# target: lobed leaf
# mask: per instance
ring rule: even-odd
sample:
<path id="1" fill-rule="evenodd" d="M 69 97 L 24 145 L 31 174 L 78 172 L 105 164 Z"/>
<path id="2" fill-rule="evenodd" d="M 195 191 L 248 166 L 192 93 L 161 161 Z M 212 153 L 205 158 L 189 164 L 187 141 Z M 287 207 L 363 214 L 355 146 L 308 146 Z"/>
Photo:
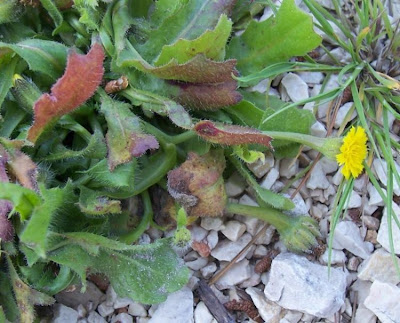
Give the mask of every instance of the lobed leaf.
<path id="1" fill-rule="evenodd" d="M 139 118 L 131 112 L 129 104 L 124 103 L 110 99 L 108 96 L 104 95 L 102 98 L 102 103 L 100 108 L 100 112 L 103 113 L 106 119 L 108 127 L 108 131 L 106 135 L 108 150 L 108 164 L 111 171 L 117 166 L 131 161 L 133 157 L 139 157 L 144 154 L 147 150 L 151 150 L 160 148 L 158 142 L 154 136 L 146 134 L 141 131 L 140 122 Z"/>
<path id="2" fill-rule="evenodd" d="M 45 93 L 36 102 L 34 108 L 34 122 L 28 132 L 28 140 L 35 143 L 43 133 L 46 130 L 53 126 L 56 121 L 63 115 L 68 113 L 78 107 L 91 97 L 101 81 L 104 73 L 103 65 L 104 53 L 102 46 L 96 42 L 86 56 L 73 52 L 69 55 L 65 73 L 53 86 L 51 90 L 51 94 Z"/>
<path id="3" fill-rule="evenodd" d="M 312 17 L 297 8 L 294 0 L 284 0 L 281 5 L 279 10 L 276 15 L 262 22 L 252 21 L 248 26 L 243 34 L 232 39 L 228 47 L 227 52 L 228 57 L 232 57 L 237 58 L 238 62 L 237 67 L 242 74 L 248 74 L 260 71 L 267 66 L 280 62 L 284 62 L 294 56 L 303 56 L 321 43 L 321 37 L 314 32 Z"/>
<path id="4" fill-rule="evenodd" d="M 82 212 L 91 215 L 97 216 L 101 215 L 121 213 L 121 202 L 118 200 L 111 200 L 100 192 L 99 191 L 91 190 L 83 186 L 80 187 L 79 207 Z"/>

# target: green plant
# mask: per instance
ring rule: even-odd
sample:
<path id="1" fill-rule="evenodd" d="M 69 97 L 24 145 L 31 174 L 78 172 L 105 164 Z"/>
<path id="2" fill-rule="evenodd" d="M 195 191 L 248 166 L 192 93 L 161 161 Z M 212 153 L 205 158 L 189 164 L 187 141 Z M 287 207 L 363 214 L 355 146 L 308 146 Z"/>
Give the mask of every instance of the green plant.
<path id="1" fill-rule="evenodd" d="M 315 70 L 352 72 L 340 89 L 309 100 L 331 100 L 355 80 L 367 64 L 355 63 L 346 69 L 310 62 L 306 63 L 286 62 L 293 56 L 303 56 L 321 43 L 321 39 L 313 30 L 311 17 L 297 8 L 292 0 L 285 0 L 274 16 L 261 23 L 250 19 L 258 9 L 242 1 L 127 0 L 102 1 L 76 0 L 72 3 L 40 0 L 40 8 L 12 1 L 2 8 L 0 24 L 0 100 L 2 117 L 0 127 L 0 222 L 5 229 L 1 234 L 1 304 L 9 321 L 30 322 L 34 316 L 34 305 L 50 304 L 54 300 L 50 297 L 70 285 L 82 281 L 84 290 L 87 273 L 99 272 L 107 275 L 118 294 L 146 303 L 160 302 L 187 282 L 188 271 L 173 249 L 188 243 L 187 223 L 200 216 L 222 216 L 226 211 L 256 217 L 273 224 L 290 250 L 305 251 L 316 243 L 316 222 L 305 216 L 294 218 L 282 212 L 293 207 L 291 200 L 259 186 L 242 161 L 253 161 L 272 148 L 278 156 L 295 156 L 301 144 L 307 144 L 333 158 L 339 153 L 342 138 L 319 139 L 308 135 L 314 118 L 311 112 L 296 108 L 303 102 L 287 105 L 274 98 L 247 92 L 245 88 L 261 79 L 291 70 Z M 168 191 L 175 201 L 166 203 L 166 212 L 177 229 L 174 237 L 160 239 L 149 245 L 137 245 L 137 240 L 149 225 L 156 226 L 152 201 L 154 188 Z M 223 180 L 233 167 L 255 190 L 260 208 L 227 203 Z M 139 195 L 145 212 L 137 215 L 137 226 L 131 227 L 120 201 Z M 18 24 L 9 24 L 8 16 L 9 4 L 19 11 Z M 232 28 L 245 28 L 243 35 L 232 35 Z M 103 81 L 110 82 L 104 89 L 117 92 L 111 95 L 102 89 Z"/>

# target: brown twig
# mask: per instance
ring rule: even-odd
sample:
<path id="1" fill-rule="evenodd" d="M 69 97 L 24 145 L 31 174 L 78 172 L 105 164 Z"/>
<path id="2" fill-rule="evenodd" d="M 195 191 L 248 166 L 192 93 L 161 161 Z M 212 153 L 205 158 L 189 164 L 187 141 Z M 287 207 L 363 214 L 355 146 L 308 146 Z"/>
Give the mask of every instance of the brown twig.
<path id="1" fill-rule="evenodd" d="M 240 311 L 245 312 L 248 316 L 250 318 L 255 321 L 259 323 L 263 323 L 263 321 L 261 318 L 257 309 L 254 305 L 252 301 L 242 299 L 238 301 L 237 300 L 233 300 L 226 303 L 223 305 L 229 310 Z"/>

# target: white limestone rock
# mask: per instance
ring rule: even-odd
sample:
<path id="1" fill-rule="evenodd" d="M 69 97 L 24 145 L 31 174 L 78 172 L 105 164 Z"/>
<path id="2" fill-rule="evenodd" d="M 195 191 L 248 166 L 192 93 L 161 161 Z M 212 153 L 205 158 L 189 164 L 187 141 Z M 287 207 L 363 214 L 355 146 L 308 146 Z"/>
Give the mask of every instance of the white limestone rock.
<path id="1" fill-rule="evenodd" d="M 280 315 L 282 308 L 273 302 L 269 301 L 265 296 L 263 292 L 257 288 L 253 287 L 246 288 L 246 292 L 251 298 L 259 313 L 261 317 L 265 322 L 274 323 L 279 323 L 280 319 Z"/>
<path id="2" fill-rule="evenodd" d="M 375 159 L 373 162 L 373 168 L 382 184 L 387 185 L 387 172 L 386 174 L 387 166 L 387 162 L 384 160 Z M 393 183 L 393 191 L 395 195 L 400 195 L 400 188 L 396 180 L 394 178 Z M 400 167 L 399 165 L 395 163 L 395 167 L 398 173 L 400 173 Z"/>
<path id="3" fill-rule="evenodd" d="M 194 311 L 194 323 L 212 323 L 214 319 L 214 318 L 208 309 L 204 302 L 200 301 L 197 305 Z"/>
<path id="4" fill-rule="evenodd" d="M 372 183 L 368 183 L 367 188 L 369 196 L 368 205 L 371 206 L 383 206 L 384 204 L 382 197 L 380 195 L 377 190 Z M 386 197 L 386 190 L 384 189 L 382 189 L 385 195 Z"/>
<path id="5" fill-rule="evenodd" d="M 220 241 L 215 248 L 211 251 L 211 255 L 220 261 L 230 261 L 249 243 L 252 238 L 252 236 L 248 233 L 246 233 L 241 237 L 235 242 L 234 242 L 227 240 Z M 239 259 L 243 259 L 246 255 L 248 253 L 246 253 Z"/>
<path id="6" fill-rule="evenodd" d="M 320 163 L 325 174 L 329 174 L 337 171 L 338 167 L 337 161 L 329 159 L 326 157 L 322 157 L 319 162 Z"/>
<path id="7" fill-rule="evenodd" d="M 326 136 L 327 132 L 326 128 L 325 127 L 321 122 L 317 121 L 311 126 L 310 132 L 311 130 L 311 135 L 324 138 Z"/>
<path id="8" fill-rule="evenodd" d="M 145 317 L 147 316 L 147 312 L 145 308 L 142 304 L 135 302 L 134 302 L 130 304 L 128 308 L 128 313 L 133 316 L 138 317 Z"/>
<path id="9" fill-rule="evenodd" d="M 258 206 L 257 202 L 252 199 L 251 197 L 246 194 L 244 194 L 239 200 L 239 204 L 247 205 L 252 206 Z"/>
<path id="10" fill-rule="evenodd" d="M 107 321 L 100 315 L 97 312 L 93 311 L 89 313 L 87 320 L 88 323 L 106 323 Z M 74 322 L 72 321 L 67 321 L 63 323 L 70 322 Z"/>
<path id="11" fill-rule="evenodd" d="M 133 317 L 126 313 L 121 313 L 117 315 L 111 320 L 111 323 L 133 323 Z"/>
<path id="12" fill-rule="evenodd" d="M 358 271 L 359 272 L 358 277 L 363 280 L 368 280 L 372 282 L 378 280 L 385 283 L 388 283 L 397 285 L 400 281 L 400 279 L 398 275 L 390 253 L 389 253 L 382 248 L 377 250 L 367 259 L 359 266 Z M 396 261 L 400 267 L 400 259 L 396 257 Z"/>
<path id="13" fill-rule="evenodd" d="M 115 301 L 114 303 L 114 307 L 115 309 L 127 307 L 134 302 L 133 301 L 133 300 L 129 298 L 122 298 L 118 297 Z"/>
<path id="14" fill-rule="evenodd" d="M 343 264 L 346 262 L 347 258 L 344 252 L 339 250 L 332 249 L 331 252 L 331 258 L 330 263 L 333 264 Z M 328 264 L 329 256 L 329 250 L 327 249 L 319 259 L 321 263 L 325 265 Z"/>
<path id="15" fill-rule="evenodd" d="M 299 168 L 299 161 L 297 158 L 294 160 L 291 158 L 285 158 L 281 160 L 280 165 L 280 173 L 281 177 L 290 178 L 298 174 Z"/>
<path id="16" fill-rule="evenodd" d="M 80 292 L 82 286 L 78 286 L 75 290 L 71 292 L 67 291 L 63 291 L 55 295 L 55 299 L 60 303 L 72 308 L 76 308 L 81 304 L 85 306 L 90 302 L 92 303 L 94 308 L 95 308 L 103 301 L 105 296 L 96 285 L 89 281 L 87 281 L 87 287 L 85 293 Z"/>
<path id="17" fill-rule="evenodd" d="M 322 189 L 326 189 L 328 188 L 330 184 L 326 177 L 325 173 L 320 163 L 317 163 L 314 167 L 314 168 L 309 179 L 307 180 L 306 187 L 312 190 L 318 189 L 318 188 Z"/>
<path id="18" fill-rule="evenodd" d="M 378 233 L 377 237 L 377 241 L 390 253 L 390 243 L 388 223 L 387 214 L 387 207 L 385 207 L 383 211 L 383 215 L 381 220 L 381 224 Z M 400 230 L 397 226 L 394 220 L 392 220 L 392 235 L 394 246 L 394 251 L 396 254 L 400 254 Z M 394 213 L 394 215 L 400 218 L 400 207 L 396 204 L 392 202 L 392 206 Z"/>
<path id="19" fill-rule="evenodd" d="M 114 313 L 114 307 L 112 306 L 108 306 L 106 302 L 102 302 L 97 308 L 97 312 L 103 317 L 109 316 L 110 315 Z"/>
<path id="20" fill-rule="evenodd" d="M 221 290 L 223 289 L 227 289 L 235 285 L 239 284 L 243 282 L 251 277 L 251 269 L 249 265 L 249 260 L 244 259 L 234 264 L 219 280 L 217 280 L 215 284 L 217 288 Z M 226 266 L 228 262 L 224 263 L 221 263 L 221 269 Z"/>
<path id="21" fill-rule="evenodd" d="M 206 241 L 207 239 L 207 243 L 210 249 L 210 250 L 214 249 L 216 245 L 217 245 L 219 240 L 218 233 L 217 231 L 213 230 L 211 230 L 208 235 Z"/>
<path id="22" fill-rule="evenodd" d="M 208 259 L 206 258 L 200 257 L 196 259 L 191 261 L 185 262 L 185 265 L 189 268 L 195 271 L 197 271 L 201 269 L 202 268 L 207 265 L 208 261 Z"/>
<path id="23" fill-rule="evenodd" d="M 194 321 L 193 316 L 193 293 L 188 287 L 184 287 L 184 288 L 169 295 L 163 303 L 159 304 L 157 308 L 154 312 L 148 323 L 168 323 L 185 322 L 190 323 Z"/>
<path id="24" fill-rule="evenodd" d="M 292 73 L 288 73 L 282 78 L 281 83 L 290 98 L 293 102 L 296 102 L 310 98 L 309 97 L 308 86 L 306 82 L 303 81 L 301 77 L 300 77 L 296 74 Z"/>
<path id="25" fill-rule="evenodd" d="M 200 271 L 203 277 L 206 279 L 210 278 L 217 269 L 217 265 L 213 262 L 212 262 L 208 264 L 207 265 L 200 269 Z"/>
<path id="26" fill-rule="evenodd" d="M 78 319 L 79 315 L 77 311 L 73 309 L 62 304 L 58 304 L 60 303 L 54 305 L 53 309 L 53 313 L 54 313 L 52 322 L 55 323 L 76 322 Z"/>
<path id="27" fill-rule="evenodd" d="M 339 109 L 335 119 L 334 127 L 337 129 L 341 126 L 344 121 L 346 116 L 352 107 L 354 103 L 352 102 L 347 102 L 341 107 Z M 355 110 L 354 109 L 350 117 L 347 121 L 349 121 L 353 120 L 356 116 L 357 114 Z"/>
<path id="28" fill-rule="evenodd" d="M 329 278 L 328 275 L 328 267 L 313 263 L 309 261 L 304 257 L 289 253 L 281 253 L 272 262 L 269 280 L 264 292 L 267 298 L 281 306 L 288 309 L 296 310 L 320 317 L 329 317 L 339 310 L 344 303 L 345 297 L 347 274 L 340 269 L 335 268 L 331 268 Z"/>
<path id="29" fill-rule="evenodd" d="M 263 179 L 260 184 L 261 187 L 268 189 L 270 189 L 280 176 L 279 171 L 274 168 L 273 167 Z"/>
<path id="30" fill-rule="evenodd" d="M 351 193 L 347 208 L 348 207 L 350 209 L 354 208 L 358 208 L 362 205 L 362 201 L 360 195 L 356 192 L 353 190 Z"/>
<path id="31" fill-rule="evenodd" d="M 243 234 L 246 230 L 246 225 L 238 221 L 234 220 L 225 223 L 225 228 L 220 231 L 230 240 L 233 241 L 237 241 Z"/>
<path id="32" fill-rule="evenodd" d="M 212 230 L 219 231 L 223 225 L 223 221 L 221 217 L 202 217 L 201 220 L 201 227 L 208 231 Z"/>
<path id="33" fill-rule="evenodd" d="M 380 319 L 382 323 L 393 323 L 400 322 L 400 289 L 395 285 L 381 282 L 377 280 L 371 286 L 370 293 L 364 302 L 364 305 L 376 315 Z"/>
<path id="34" fill-rule="evenodd" d="M 364 242 L 361 236 L 360 231 L 357 225 L 351 221 L 342 221 L 337 224 L 334 233 L 333 242 L 332 246 L 336 249 L 345 249 L 349 251 L 355 255 L 360 257 L 364 259 L 368 258 L 373 248 L 372 244 L 368 242 Z"/>
<path id="35" fill-rule="evenodd" d="M 235 197 L 243 193 L 245 189 L 246 185 L 246 181 L 241 177 L 239 173 L 235 172 L 228 178 L 228 179 L 225 184 L 225 188 L 227 196 L 230 197 Z"/>
<path id="36" fill-rule="evenodd" d="M 263 162 L 260 158 L 255 162 L 250 164 L 249 162 L 247 165 L 248 167 L 257 178 L 260 178 L 264 176 L 269 170 L 273 168 L 275 163 L 274 157 L 271 153 L 267 153 L 266 152 L 264 161 Z"/>
<path id="37" fill-rule="evenodd" d="M 308 84 L 321 84 L 324 78 L 324 74 L 321 72 L 300 72 L 296 73 L 301 77 L 302 80 Z"/>

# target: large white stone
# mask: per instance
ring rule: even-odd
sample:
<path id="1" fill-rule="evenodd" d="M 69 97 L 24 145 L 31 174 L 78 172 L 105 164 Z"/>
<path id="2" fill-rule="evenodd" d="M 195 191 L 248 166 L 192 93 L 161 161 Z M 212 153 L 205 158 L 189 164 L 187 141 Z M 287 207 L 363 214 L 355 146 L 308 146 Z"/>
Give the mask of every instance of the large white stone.
<path id="1" fill-rule="evenodd" d="M 281 160 L 280 165 L 280 173 L 281 177 L 290 178 L 298 174 L 299 168 L 299 161 L 297 158 L 294 160 L 291 158 L 285 158 Z"/>
<path id="2" fill-rule="evenodd" d="M 263 160 L 259 159 L 255 162 L 250 164 L 248 163 L 247 165 L 249 169 L 250 169 L 257 178 L 261 178 L 262 177 L 273 167 L 275 162 L 274 157 L 271 153 L 266 153 L 265 155 L 265 159 Z"/>
<path id="3" fill-rule="evenodd" d="M 246 233 L 240 237 L 236 242 L 234 242 L 227 240 L 220 241 L 215 248 L 211 251 L 211 255 L 215 258 L 221 261 L 230 261 L 249 243 L 252 238 L 252 236 L 248 233 Z M 239 259 L 243 259 L 247 253 L 246 253 Z"/>
<path id="4" fill-rule="evenodd" d="M 324 78 L 324 74 L 321 72 L 298 72 L 297 74 L 300 76 L 303 81 L 309 84 L 317 84 L 322 83 L 322 82 Z"/>
<path id="5" fill-rule="evenodd" d="M 243 282 L 251 277 L 251 269 L 249 265 L 249 260 L 243 259 L 232 266 L 215 284 L 218 289 L 227 289 L 235 285 L 239 284 Z M 225 263 L 223 267 L 229 263 Z"/>
<path id="6" fill-rule="evenodd" d="M 237 241 L 243 234 L 246 230 L 246 225 L 238 221 L 234 220 L 225 223 L 225 228 L 220 231 L 230 240 L 233 241 Z"/>
<path id="7" fill-rule="evenodd" d="M 289 73 L 285 75 L 281 81 L 282 86 L 283 86 L 291 100 L 294 102 L 296 102 L 307 99 L 309 98 L 308 85 L 297 75 L 293 73 Z"/>
<path id="8" fill-rule="evenodd" d="M 173 293 L 168 296 L 165 302 L 159 304 L 157 308 L 148 323 L 168 323 L 185 322 L 190 323 L 194 321 L 193 316 L 193 292 L 187 287 L 185 287 L 180 290 Z"/>
<path id="9" fill-rule="evenodd" d="M 78 320 L 78 316 L 79 318 L 78 312 L 73 309 L 62 304 L 58 304 L 54 305 L 53 310 L 54 314 L 52 322 L 55 323 L 75 322 Z"/>
<path id="10" fill-rule="evenodd" d="M 205 229 L 206 230 L 214 230 L 219 231 L 223 225 L 223 221 L 222 218 L 218 217 L 202 217 L 201 220 L 201 227 Z"/>
<path id="11" fill-rule="evenodd" d="M 282 308 L 274 303 L 268 300 L 265 296 L 263 292 L 257 288 L 251 287 L 246 288 L 246 293 L 251 297 L 254 304 L 258 310 L 261 317 L 265 322 L 274 323 L 278 323 L 280 320 L 280 315 Z"/>
<path id="12" fill-rule="evenodd" d="M 311 135 L 319 137 L 325 137 L 327 133 L 327 131 L 325 127 L 321 122 L 317 121 L 311 126 L 310 132 L 311 130 Z"/>
<path id="13" fill-rule="evenodd" d="M 337 225 L 333 234 L 333 248 L 338 249 L 345 249 L 349 251 L 355 255 L 360 257 L 364 259 L 368 258 L 373 248 L 372 244 L 368 242 L 364 242 L 361 236 L 360 231 L 357 225 L 351 221 L 340 221 Z"/>
<path id="14" fill-rule="evenodd" d="M 387 162 L 384 160 L 375 159 L 373 162 L 373 168 L 382 184 L 385 186 L 387 185 Z M 393 190 L 394 194 L 399 195 L 400 195 L 400 188 L 395 178 L 393 180 Z M 399 165 L 395 163 L 395 167 L 398 173 L 400 173 L 400 167 Z"/>
<path id="15" fill-rule="evenodd" d="M 362 201 L 360 195 L 356 192 L 353 190 L 351 193 L 349 201 L 347 206 L 349 209 L 354 208 L 358 208 L 362 205 Z"/>
<path id="16" fill-rule="evenodd" d="M 400 279 L 398 275 L 391 255 L 382 248 L 377 250 L 367 259 L 359 265 L 358 272 L 359 272 L 358 277 L 363 280 L 370 280 L 372 283 L 376 280 L 387 283 L 396 284 L 400 283 Z M 396 256 L 396 261 L 400 267 L 400 260 Z"/>
<path id="17" fill-rule="evenodd" d="M 194 311 L 194 322 L 197 323 L 212 323 L 214 319 L 214 318 L 208 309 L 204 302 L 200 301 L 197 305 Z"/>
<path id="18" fill-rule="evenodd" d="M 111 321 L 111 323 L 133 323 L 133 317 L 131 316 L 127 313 L 120 313 L 114 317 Z"/>
<path id="19" fill-rule="evenodd" d="M 235 172 L 234 172 L 228 179 L 225 184 L 225 188 L 227 196 L 230 197 L 235 197 L 243 193 L 245 189 L 246 185 L 246 181 L 241 177 L 239 173 Z"/>
<path id="20" fill-rule="evenodd" d="M 328 277 L 328 267 L 313 263 L 309 261 L 304 257 L 289 253 L 282 253 L 275 258 L 272 262 L 269 280 L 264 292 L 267 298 L 281 306 L 288 309 L 296 310 L 320 317 L 329 317 L 339 310 L 344 303 L 345 299 L 346 283 L 347 274 L 340 269 L 334 268 L 330 268 L 330 274 Z"/>
<path id="21" fill-rule="evenodd" d="M 368 193 L 369 193 L 369 197 L 368 204 L 371 206 L 383 206 L 384 204 L 382 197 L 380 195 L 377 190 L 372 183 L 369 183 L 367 187 Z M 382 189 L 385 195 L 386 197 L 386 190 L 384 189 Z"/>
<path id="22" fill-rule="evenodd" d="M 280 176 L 279 171 L 274 168 L 272 168 L 260 183 L 261 187 L 268 189 L 270 189 L 272 186 Z"/>
<path id="23" fill-rule="evenodd" d="M 387 207 L 385 207 L 383 213 L 380 226 L 377 237 L 377 241 L 388 251 L 390 252 L 390 243 L 389 232 L 387 212 Z M 394 251 L 396 254 L 400 254 L 400 230 L 392 217 L 391 225 L 392 223 L 392 236 L 394 247 Z M 400 219 L 400 207 L 396 204 L 392 202 L 392 206 L 394 213 L 392 211 L 392 216 L 397 216 L 398 219 Z"/>
<path id="24" fill-rule="evenodd" d="M 395 323 L 400 322 L 400 289 L 395 285 L 381 282 L 377 280 L 371 285 L 370 293 L 364 302 L 364 305 L 376 315 L 380 319 L 382 323 Z"/>
<path id="25" fill-rule="evenodd" d="M 345 119 L 347 114 L 348 114 L 353 105 L 353 102 L 347 102 L 341 107 L 340 107 L 336 116 L 334 126 L 335 128 L 339 128 L 341 126 Z M 357 114 L 355 110 L 354 109 L 352 113 L 349 118 L 348 120 L 347 118 L 347 122 L 350 121 L 355 118 Z"/>
<path id="26" fill-rule="evenodd" d="M 343 264 L 346 262 L 347 258 L 344 252 L 339 250 L 332 249 L 331 252 L 331 256 L 330 263 L 333 264 Z M 328 264 L 329 260 L 329 250 L 327 249 L 320 258 L 320 262 L 323 264 Z"/>
<path id="27" fill-rule="evenodd" d="M 322 189 L 326 189 L 328 188 L 330 184 L 326 177 L 325 173 L 320 163 L 317 163 L 314 167 L 308 180 L 306 184 L 306 187 L 312 190 L 314 190 L 318 188 Z"/>

